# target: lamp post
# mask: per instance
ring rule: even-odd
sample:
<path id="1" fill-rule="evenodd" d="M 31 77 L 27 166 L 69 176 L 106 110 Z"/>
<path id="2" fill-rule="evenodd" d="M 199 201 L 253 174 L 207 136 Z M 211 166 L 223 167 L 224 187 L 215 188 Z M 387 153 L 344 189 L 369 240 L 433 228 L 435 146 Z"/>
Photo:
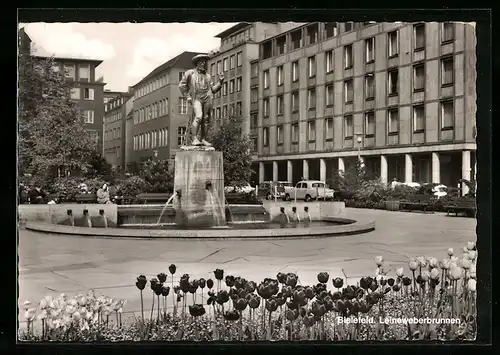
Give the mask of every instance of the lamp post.
<path id="1" fill-rule="evenodd" d="M 361 138 L 362 134 L 360 133 L 355 134 L 357 135 L 358 152 L 358 160 L 359 162 L 361 158 L 360 153 L 361 146 L 362 140 L 362 136 Z"/>

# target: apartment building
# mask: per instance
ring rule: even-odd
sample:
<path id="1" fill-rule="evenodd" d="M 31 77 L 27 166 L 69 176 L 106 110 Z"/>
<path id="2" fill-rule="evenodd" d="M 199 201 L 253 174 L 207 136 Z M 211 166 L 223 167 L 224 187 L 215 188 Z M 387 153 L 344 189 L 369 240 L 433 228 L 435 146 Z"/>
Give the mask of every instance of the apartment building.
<path id="1" fill-rule="evenodd" d="M 111 100 L 120 97 L 123 93 L 119 91 L 114 91 L 107 89 L 105 89 L 103 94 L 104 104 L 106 104 Z"/>
<path id="2" fill-rule="evenodd" d="M 259 45 L 259 58 L 250 63 L 250 133 L 257 138 L 255 145 L 257 154 L 255 168 L 259 173 L 259 180 L 287 180 L 295 183 L 302 178 L 319 179 L 329 181 L 337 171 L 346 169 L 354 164 L 359 156 L 367 170 L 378 175 L 384 183 L 394 178 L 407 182 L 433 182 L 456 186 L 460 178 L 470 179 L 475 176 L 476 156 L 476 86 L 475 30 L 472 26 L 462 23 L 317 23 L 306 24 L 263 41 Z"/>
<path id="3" fill-rule="evenodd" d="M 131 92 L 124 92 L 109 100 L 105 105 L 104 132 L 104 156 L 107 161 L 116 168 L 121 169 L 125 168 L 125 162 L 126 140 L 125 130 L 126 118 L 132 108 L 126 104 L 133 95 Z"/>
<path id="4" fill-rule="evenodd" d="M 174 159 L 176 153 L 184 143 L 185 135 L 189 117 L 187 101 L 181 95 L 178 85 L 185 71 L 192 68 L 192 58 L 199 53 L 191 52 L 183 52 L 155 69 L 143 79 L 132 87 L 134 89 L 133 118 L 131 131 L 133 139 L 127 143 L 132 145 L 131 161 L 138 161 L 152 157 L 157 157 L 161 159 Z"/>
<path id="5" fill-rule="evenodd" d="M 215 80 L 218 73 L 223 73 L 226 78 L 221 90 L 215 96 L 213 102 L 213 110 L 214 128 L 218 127 L 225 120 L 236 115 L 242 115 L 245 123 L 243 130 L 244 135 L 250 133 L 249 117 L 251 96 L 250 91 L 250 84 L 251 70 L 250 61 L 259 59 L 259 43 L 267 38 L 300 25 L 292 22 L 284 23 L 241 22 L 215 36 L 220 39 L 221 43 L 220 47 L 210 53 L 211 57 L 208 63 L 208 70 Z"/>

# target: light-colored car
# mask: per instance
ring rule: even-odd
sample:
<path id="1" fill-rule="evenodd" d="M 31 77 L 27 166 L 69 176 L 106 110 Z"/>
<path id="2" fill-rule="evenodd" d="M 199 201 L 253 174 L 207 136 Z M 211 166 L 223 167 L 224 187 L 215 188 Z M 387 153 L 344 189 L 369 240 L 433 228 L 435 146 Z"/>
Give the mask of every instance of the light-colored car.
<path id="1" fill-rule="evenodd" d="M 334 190 L 328 187 L 328 186 L 325 182 L 317 180 L 305 180 L 298 182 L 293 190 L 285 191 L 285 199 L 288 200 L 293 199 L 304 200 L 307 202 L 317 198 L 322 199 L 334 199 Z"/>
<path id="2" fill-rule="evenodd" d="M 224 191 L 228 193 L 250 193 L 256 190 L 255 189 L 255 188 L 250 185 L 249 183 L 241 182 L 240 183 L 236 182 L 232 182 L 230 186 L 226 186 L 224 187 Z"/>

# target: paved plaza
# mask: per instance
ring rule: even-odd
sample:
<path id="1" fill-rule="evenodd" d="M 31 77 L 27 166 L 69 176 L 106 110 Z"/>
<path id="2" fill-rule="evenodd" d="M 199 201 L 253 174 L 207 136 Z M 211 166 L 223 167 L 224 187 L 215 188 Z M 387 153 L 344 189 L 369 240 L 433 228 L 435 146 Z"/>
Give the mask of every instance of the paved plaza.
<path id="1" fill-rule="evenodd" d="M 74 294 L 94 289 L 97 294 L 127 299 L 124 312 L 131 314 L 140 310 L 140 295 L 135 286 L 135 278 L 142 273 L 150 278 L 163 271 L 168 274 L 168 266 L 173 263 L 178 266 L 175 281 L 186 272 L 193 278 L 214 278 L 213 269 L 223 268 L 226 275 L 240 276 L 259 282 L 266 277 L 275 277 L 278 272 L 291 272 L 298 273 L 301 284 L 317 284 L 317 272 L 326 271 L 333 277 L 346 277 L 355 283 L 362 276 L 373 275 L 376 267 L 373 259 L 379 255 L 384 256 L 387 266 L 392 270 L 407 263 L 409 257 L 423 255 L 436 257 L 440 259 L 446 256 L 446 251 L 450 246 L 457 250 L 470 240 L 476 240 L 476 220 L 472 218 L 453 217 L 440 213 L 418 213 L 355 209 L 347 208 L 347 217 L 376 221 L 376 230 L 365 234 L 316 239 L 242 240 L 196 240 L 190 241 L 168 240 L 140 240 L 106 239 L 44 234 L 23 230 L 19 231 L 19 305 L 27 299 L 35 303 L 45 295 Z"/>

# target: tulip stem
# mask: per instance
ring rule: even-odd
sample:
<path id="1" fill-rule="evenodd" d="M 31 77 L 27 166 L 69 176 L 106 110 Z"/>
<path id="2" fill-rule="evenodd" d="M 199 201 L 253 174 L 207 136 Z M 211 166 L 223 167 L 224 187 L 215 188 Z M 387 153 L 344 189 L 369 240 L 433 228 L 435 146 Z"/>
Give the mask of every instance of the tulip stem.
<path id="1" fill-rule="evenodd" d="M 143 324 L 144 322 L 144 307 L 143 296 L 143 292 L 144 291 L 140 290 L 141 306 L 141 310 L 142 318 Z"/>
<path id="2" fill-rule="evenodd" d="M 159 324 L 160 314 L 160 297 L 158 294 L 157 298 L 158 302 L 157 307 L 157 324 Z"/>
<path id="3" fill-rule="evenodd" d="M 150 316 L 150 320 L 151 322 L 153 318 L 153 314 L 155 302 L 155 295 L 153 291 L 153 298 L 151 311 Z"/>
<path id="4" fill-rule="evenodd" d="M 171 281 L 172 287 L 172 291 L 173 307 L 173 318 L 175 318 L 176 314 L 176 307 L 175 296 L 176 294 L 174 290 L 174 286 L 173 273 L 172 275 Z"/>

